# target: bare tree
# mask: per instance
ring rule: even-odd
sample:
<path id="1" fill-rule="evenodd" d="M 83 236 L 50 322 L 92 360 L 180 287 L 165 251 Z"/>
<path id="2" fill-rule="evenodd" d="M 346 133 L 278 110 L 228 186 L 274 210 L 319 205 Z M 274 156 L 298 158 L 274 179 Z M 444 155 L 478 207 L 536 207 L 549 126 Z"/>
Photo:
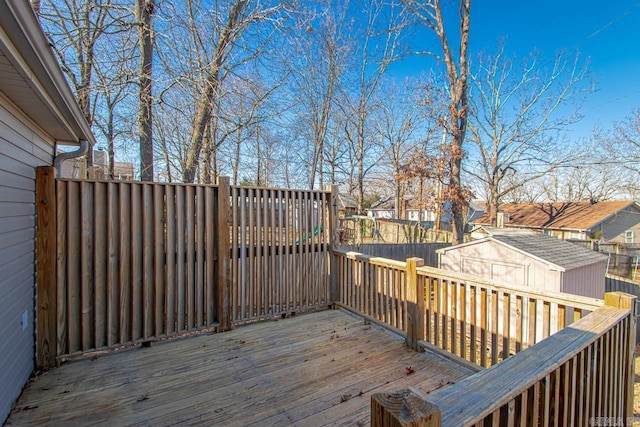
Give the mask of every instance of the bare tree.
<path id="1" fill-rule="evenodd" d="M 495 55 L 480 55 L 471 77 L 473 92 L 469 136 L 477 151 L 468 172 L 484 186 L 487 192 L 487 209 L 495 226 L 499 204 L 504 197 L 527 182 L 541 177 L 576 157 L 576 152 L 563 149 L 569 145 L 561 136 L 561 132 L 581 119 L 579 111 L 585 93 L 590 89 L 586 76 L 586 66 L 580 64 L 578 57 L 571 59 L 560 53 L 551 64 L 544 64 L 538 56 L 532 54 L 520 67 L 505 55 L 502 45 Z"/>
<path id="2" fill-rule="evenodd" d="M 343 110 L 346 121 L 344 125 L 345 135 L 349 145 L 354 166 L 353 170 L 358 212 L 363 212 L 364 207 L 365 179 L 377 162 L 377 159 L 369 159 L 372 149 L 376 147 L 368 126 L 370 122 L 381 80 L 391 63 L 399 59 L 402 54 L 400 50 L 400 35 L 406 24 L 404 14 L 397 3 L 392 2 L 387 4 L 377 0 L 373 0 L 365 4 L 364 14 L 366 18 L 362 43 L 358 49 L 354 71 L 354 83 L 355 89 L 345 94 Z"/>
<path id="3" fill-rule="evenodd" d="M 440 43 L 442 56 L 438 56 L 445 66 L 448 80 L 449 101 L 447 118 L 444 122 L 449 138 L 446 148 L 448 181 L 445 196 L 451 202 L 453 239 L 454 243 L 463 243 L 464 219 L 467 203 L 468 194 L 461 180 L 462 162 L 464 157 L 463 144 L 466 134 L 469 111 L 467 99 L 468 95 L 468 54 L 471 0 L 459 0 L 459 32 L 454 39 L 459 39 L 457 52 L 453 51 L 443 17 L 443 7 L 440 0 L 402 0 L 420 22 L 435 33 Z M 425 52 L 431 54 L 434 52 Z"/>
<path id="4" fill-rule="evenodd" d="M 395 198 L 395 218 L 402 218 L 403 214 L 405 193 L 408 185 L 407 178 L 407 167 L 412 161 L 413 156 L 420 143 L 417 137 L 419 131 L 424 130 L 424 125 L 428 126 L 424 116 L 418 107 L 419 101 L 416 97 L 412 95 L 413 91 L 406 81 L 404 86 L 397 85 L 394 81 L 391 85 L 385 86 L 383 92 L 386 100 L 380 102 L 380 106 L 375 115 L 375 128 L 379 135 L 381 147 L 385 158 L 383 174 L 387 183 L 392 177 L 394 200 Z M 403 87 L 408 90 L 403 93 Z"/>
<path id="5" fill-rule="evenodd" d="M 281 21 L 274 19 L 274 15 L 284 8 L 280 5 L 262 8 L 262 2 L 253 2 L 246 0 L 235 0 L 229 10 L 228 15 L 218 34 L 210 61 L 205 65 L 205 73 L 204 86 L 199 97 L 196 101 L 196 109 L 193 127 L 189 140 L 186 161 L 182 176 L 184 182 L 194 182 L 205 135 L 206 126 L 211 122 L 213 110 L 220 89 L 221 83 L 225 76 L 225 66 L 227 70 L 239 64 L 229 64 L 229 59 L 232 54 L 241 44 L 242 38 L 254 24 L 262 22 L 269 22 L 273 25 L 271 33 L 276 33 Z M 266 35 L 256 46 L 246 42 L 244 46 L 251 50 L 242 58 L 241 62 L 245 63 L 257 57 L 271 39 L 270 35 Z"/>
<path id="6" fill-rule="evenodd" d="M 140 60 L 140 66 L 138 79 L 140 88 L 139 99 L 138 127 L 139 131 L 140 163 L 140 179 L 143 181 L 153 181 L 154 177 L 153 138 L 153 115 L 152 110 L 153 100 L 152 79 L 154 38 L 153 33 L 153 16 L 155 8 L 155 0 L 136 0 L 136 14 L 138 29 Z"/>
<path id="7" fill-rule="evenodd" d="M 327 142 L 327 136 L 335 108 L 334 103 L 336 94 L 339 89 L 340 79 L 345 69 L 345 62 L 351 48 L 349 32 L 351 27 L 347 18 L 350 2 L 329 1 L 322 4 L 320 11 L 308 10 L 303 14 L 292 39 L 293 58 L 283 58 L 283 63 L 290 67 L 290 75 L 293 82 L 291 88 L 294 92 L 292 98 L 297 108 L 297 113 L 301 120 L 300 136 L 313 142 L 309 168 L 309 188 L 314 189 L 317 183 L 320 188 L 324 188 L 324 163 L 323 159 Z M 291 56 L 292 51 L 282 51 L 283 55 Z"/>
<path id="8" fill-rule="evenodd" d="M 628 172 L 627 175 L 629 179 L 626 185 L 629 195 L 636 194 L 640 191 L 640 107 L 635 109 L 624 119 L 614 124 L 612 134 L 601 138 L 606 151 L 615 162 L 617 164 Z"/>

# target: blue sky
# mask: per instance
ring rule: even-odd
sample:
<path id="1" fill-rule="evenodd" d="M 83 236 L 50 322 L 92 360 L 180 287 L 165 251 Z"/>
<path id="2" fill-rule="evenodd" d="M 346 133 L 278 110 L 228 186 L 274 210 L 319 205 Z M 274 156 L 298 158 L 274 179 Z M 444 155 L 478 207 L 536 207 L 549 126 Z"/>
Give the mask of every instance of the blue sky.
<path id="1" fill-rule="evenodd" d="M 503 0 L 473 0 L 472 5 L 471 42 L 471 56 L 482 50 L 494 51 L 499 41 L 504 38 L 506 52 L 525 58 L 535 49 L 543 58 L 551 60 L 558 51 L 578 52 L 581 58 L 589 58 L 590 68 L 596 91 L 588 97 L 582 111 L 584 119 L 574 126 L 570 136 L 573 140 L 589 136 L 596 125 L 609 129 L 613 121 L 621 120 L 630 113 L 632 109 L 640 107 L 640 0 L 612 0 L 605 2 L 590 0 L 523 1 Z M 424 61 L 418 60 L 411 64 L 406 62 L 402 64 L 403 71 L 413 74 L 409 69 L 417 70 Z"/>
<path id="2" fill-rule="evenodd" d="M 606 128 L 615 120 L 621 120 L 635 108 L 640 107 L 640 0 L 631 0 L 602 2 L 591 0 L 582 1 L 566 0 L 525 2 L 515 1 L 496 0 L 474 2 L 472 6 L 472 20 L 473 51 L 479 50 L 478 44 L 491 44 L 503 36 L 507 36 L 507 47 L 524 55 L 536 48 L 544 57 L 552 57 L 556 51 L 564 49 L 577 50 L 582 57 L 589 57 L 590 67 L 596 83 L 596 92 L 589 96 L 583 110 L 584 118 L 574 131 L 579 134 L 588 134 L 597 123 Z"/>

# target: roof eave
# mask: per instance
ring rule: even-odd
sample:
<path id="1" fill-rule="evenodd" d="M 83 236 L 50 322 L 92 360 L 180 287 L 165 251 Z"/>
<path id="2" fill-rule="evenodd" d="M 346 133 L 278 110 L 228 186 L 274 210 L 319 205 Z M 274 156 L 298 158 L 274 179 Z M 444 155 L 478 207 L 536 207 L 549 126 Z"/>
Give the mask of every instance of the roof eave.
<path id="1" fill-rule="evenodd" d="M 41 103 L 38 107 L 19 105 L 21 108 L 34 111 L 24 111 L 37 123 L 39 118 L 39 114 L 45 111 L 54 116 L 56 121 L 60 123 L 60 130 L 53 137 L 59 142 L 70 144 L 78 144 L 80 140 L 87 140 L 92 146 L 97 142 L 52 51 L 33 10 L 27 1 L 16 1 L 0 0 L 0 43 L 18 73 L 22 75 Z"/>

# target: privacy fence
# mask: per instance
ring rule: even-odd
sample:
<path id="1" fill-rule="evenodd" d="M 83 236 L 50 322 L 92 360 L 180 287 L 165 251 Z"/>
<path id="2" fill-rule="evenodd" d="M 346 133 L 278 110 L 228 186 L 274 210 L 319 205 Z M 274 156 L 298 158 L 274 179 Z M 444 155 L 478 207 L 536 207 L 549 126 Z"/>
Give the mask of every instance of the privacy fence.
<path id="1" fill-rule="evenodd" d="M 37 358 L 39 366 L 51 366 L 61 357 L 162 338 L 208 328 L 226 330 L 234 325 L 292 312 L 313 309 L 330 303 L 328 265 L 331 192 L 230 187 L 228 178 L 221 178 L 218 186 L 178 184 L 55 179 L 52 168 L 39 168 L 37 175 L 38 231 L 37 238 L 38 265 L 37 286 Z"/>

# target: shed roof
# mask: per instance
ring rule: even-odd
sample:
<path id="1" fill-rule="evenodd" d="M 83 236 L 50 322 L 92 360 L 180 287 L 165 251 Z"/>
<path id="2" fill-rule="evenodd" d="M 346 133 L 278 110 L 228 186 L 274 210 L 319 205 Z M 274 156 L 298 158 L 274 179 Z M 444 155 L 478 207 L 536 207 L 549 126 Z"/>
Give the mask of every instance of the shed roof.
<path id="1" fill-rule="evenodd" d="M 628 201 L 605 201 L 593 203 L 588 201 L 584 202 L 527 203 L 509 204 L 501 205 L 499 209 L 509 215 L 504 225 L 511 226 L 581 230 L 588 230 L 620 211 L 630 206 L 637 206 L 636 202 L 627 200 Z M 472 222 L 478 225 L 490 224 L 491 220 L 488 212 Z"/>
<path id="2" fill-rule="evenodd" d="M 555 266 L 560 270 L 565 271 L 586 266 L 605 261 L 608 257 L 599 253 L 560 239 L 542 234 L 528 233 L 499 232 L 495 231 L 488 237 L 459 245 L 452 246 L 438 250 L 437 253 L 444 253 L 465 246 L 484 244 L 492 241 L 512 249 L 519 252 Z"/>

